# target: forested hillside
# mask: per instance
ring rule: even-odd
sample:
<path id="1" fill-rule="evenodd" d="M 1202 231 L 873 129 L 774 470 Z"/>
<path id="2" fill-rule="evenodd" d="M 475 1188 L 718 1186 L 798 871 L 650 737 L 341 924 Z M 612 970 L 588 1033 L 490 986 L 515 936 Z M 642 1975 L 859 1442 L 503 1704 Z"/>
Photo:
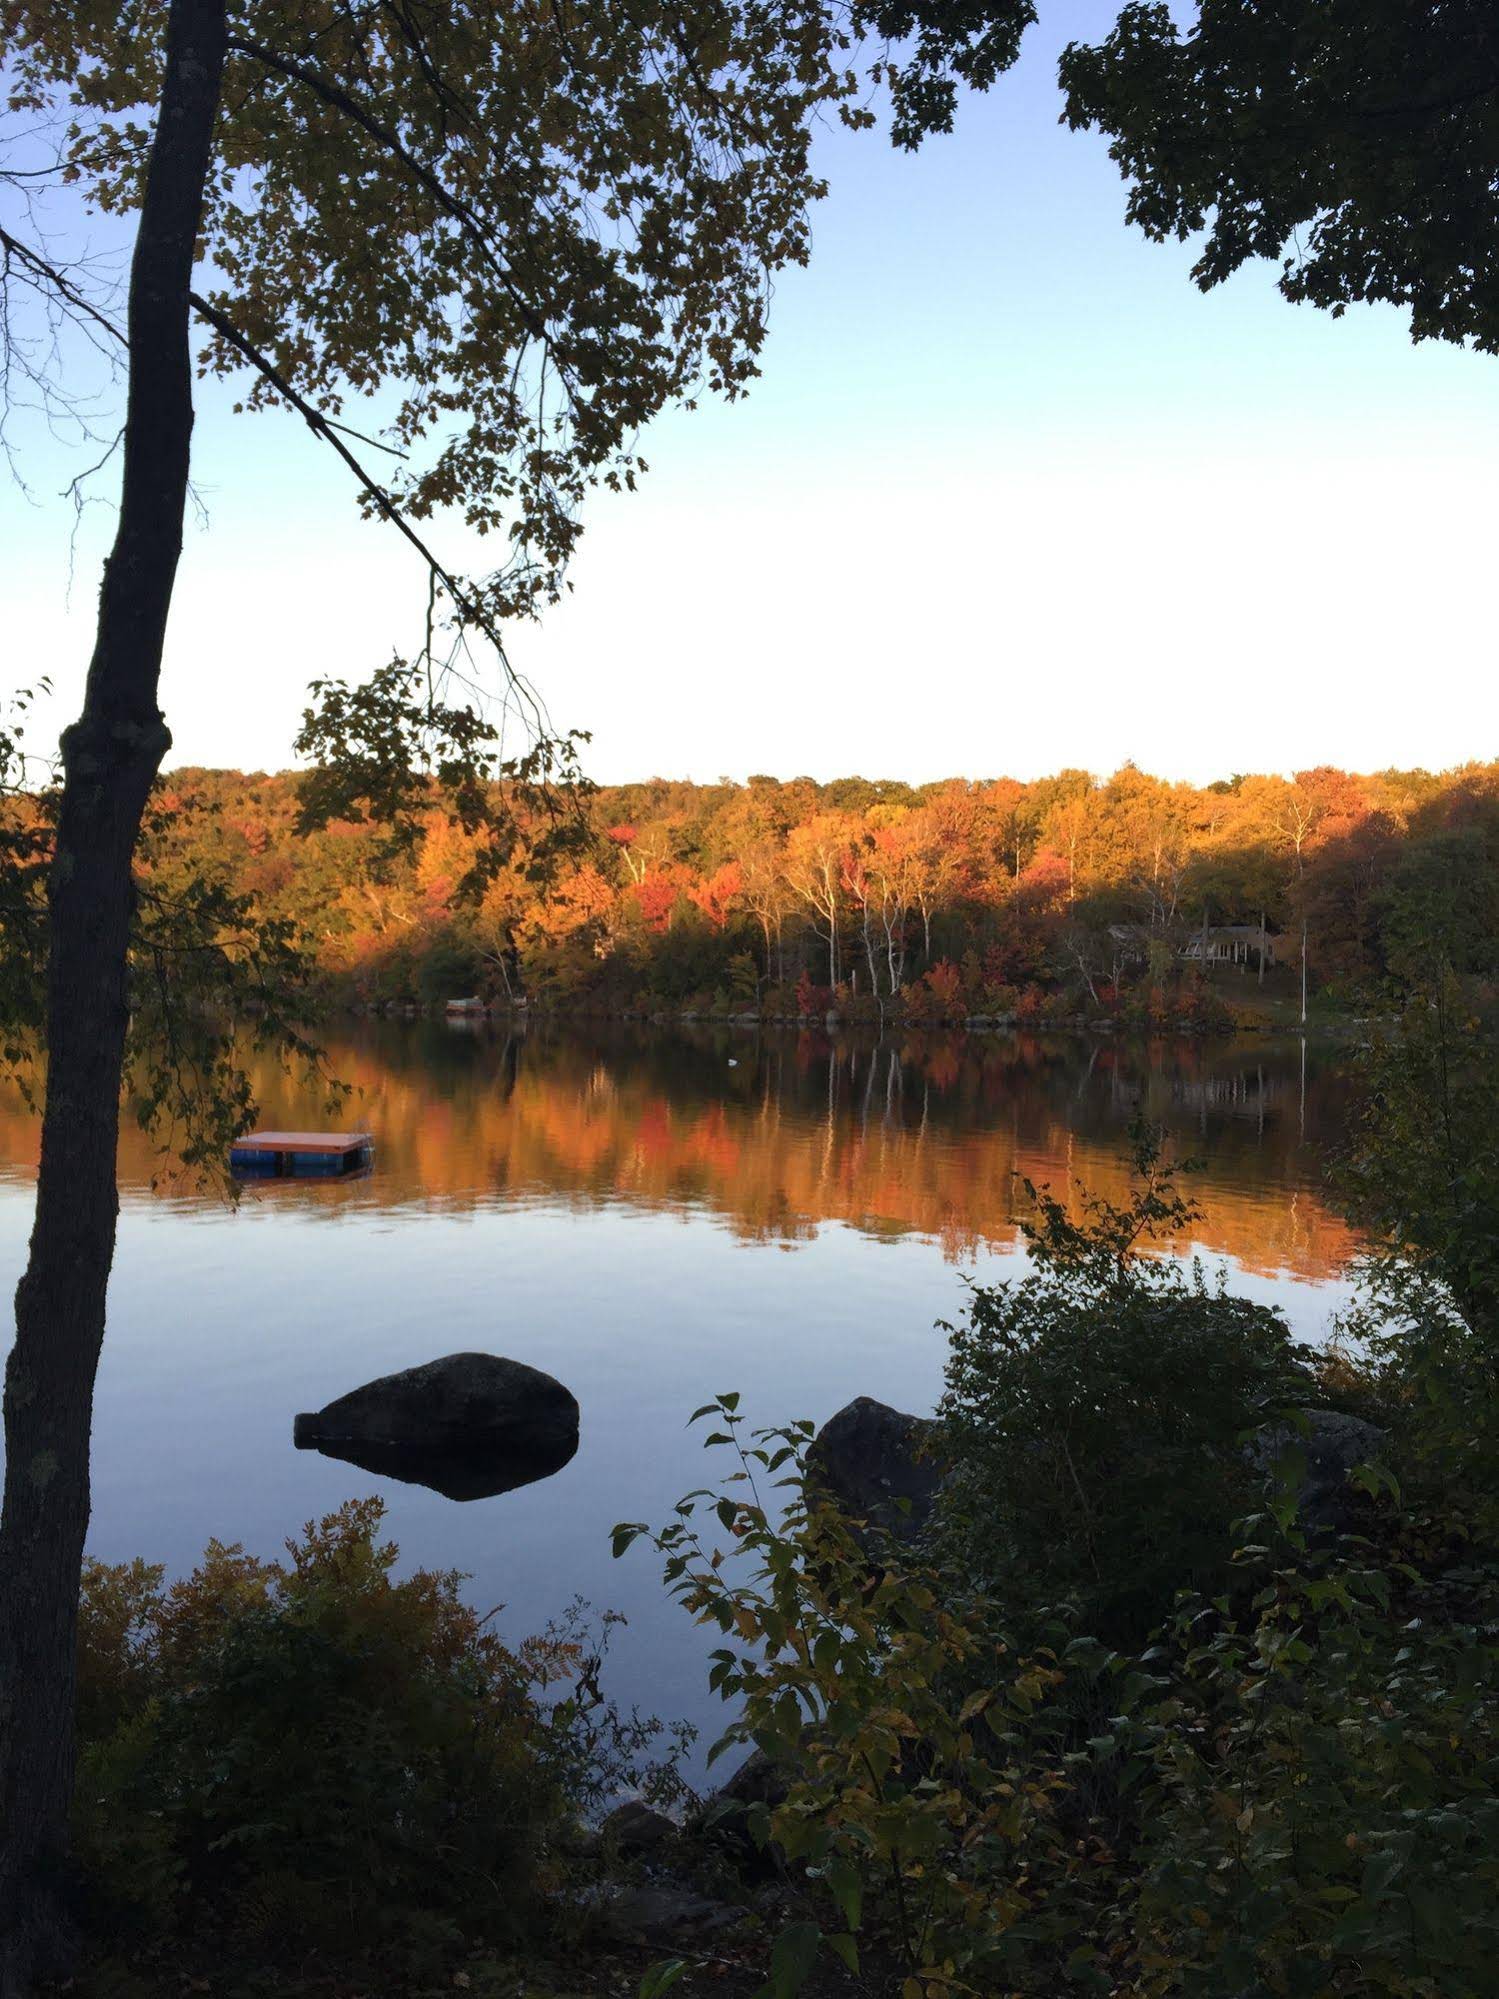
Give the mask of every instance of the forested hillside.
<path id="1" fill-rule="evenodd" d="M 894 781 L 755 778 L 706 786 L 658 779 L 516 806 L 514 827 L 501 834 L 495 816 L 469 830 L 435 801 L 402 841 L 369 817 L 298 830 L 306 777 L 185 769 L 163 780 L 147 868 L 160 884 L 194 875 L 251 898 L 258 915 L 289 920 L 305 935 L 331 995 L 346 1003 L 430 1002 L 468 993 L 543 1005 L 812 1011 L 834 1003 L 854 1015 L 898 1005 L 909 1019 L 1113 1010 L 1186 1020 L 1279 994 L 1299 1002 L 1303 938 L 1313 1004 L 1353 1004 L 1443 957 L 1462 973 L 1499 976 L 1499 762 L 1434 776 L 1422 771 L 1357 776 L 1325 766 L 1288 778 L 1245 774 L 1203 787 L 1163 782 L 1128 764 L 1102 782 L 1077 769 L 1033 782 L 951 780 L 916 788 Z"/>

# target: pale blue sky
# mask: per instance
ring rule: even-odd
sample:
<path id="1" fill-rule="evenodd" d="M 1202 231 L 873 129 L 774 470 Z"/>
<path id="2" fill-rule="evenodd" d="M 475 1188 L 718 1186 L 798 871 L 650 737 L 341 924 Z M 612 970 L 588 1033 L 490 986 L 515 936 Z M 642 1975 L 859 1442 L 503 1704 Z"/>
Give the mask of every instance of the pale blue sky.
<path id="1" fill-rule="evenodd" d="M 1188 251 L 1150 245 L 1122 225 L 1124 192 L 1099 140 L 1058 128 L 1054 54 L 1065 38 L 1101 32 L 1111 11 L 1087 1 L 1050 10 L 1011 79 L 963 107 L 958 134 L 909 157 L 876 136 L 828 131 L 820 152 L 833 192 L 817 213 L 812 266 L 779 279 L 762 381 L 742 404 L 668 415 L 641 442 L 653 469 L 639 494 L 593 507 L 567 605 L 516 635 L 512 651 L 563 725 L 593 728 L 592 771 L 604 780 L 647 775 L 1039 773 L 1069 763 L 1107 771 L 1128 756 L 1167 775 L 1204 779 L 1233 769 L 1452 762 L 1499 754 L 1491 500 L 1499 432 L 1499 362 L 1409 340 L 1400 314 L 1364 309 L 1339 320 L 1282 302 L 1265 265 L 1206 298 L 1187 282 Z M 389 532 L 358 522 L 344 476 L 289 417 L 234 418 L 222 390 L 207 389 L 200 408 L 195 464 L 210 521 L 189 533 L 169 643 L 164 696 L 179 761 L 284 765 L 309 679 L 322 672 L 359 675 L 416 638 L 423 580 Z M 52 674 L 61 720 L 76 707 L 107 520 L 97 509 L 81 535 L 68 603 L 68 508 L 30 504 L 0 492 L 11 682 Z M 65 478 L 55 454 L 34 468 L 41 495 Z"/>

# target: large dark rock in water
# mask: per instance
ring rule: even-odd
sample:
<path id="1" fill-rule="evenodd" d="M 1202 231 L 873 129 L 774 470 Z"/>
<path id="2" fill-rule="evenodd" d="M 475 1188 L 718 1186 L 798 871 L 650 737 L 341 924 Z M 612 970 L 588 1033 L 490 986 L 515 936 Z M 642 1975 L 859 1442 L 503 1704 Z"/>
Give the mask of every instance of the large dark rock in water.
<path id="1" fill-rule="evenodd" d="M 508 1358 L 478 1353 L 460 1353 L 376 1379 L 334 1400 L 318 1412 L 299 1414 L 294 1422 L 294 1443 L 375 1473 L 425 1485 L 457 1501 L 493 1496 L 554 1474 L 569 1462 L 577 1450 L 579 1415 L 577 1400 L 559 1381 L 541 1371 Z"/>
<path id="2" fill-rule="evenodd" d="M 860 1396 L 836 1413 L 819 1431 L 808 1455 L 808 1470 L 849 1513 L 898 1540 L 913 1540 L 928 1524 L 942 1476 L 940 1466 L 923 1453 L 933 1428 L 930 1420 L 903 1413 L 872 1398 Z"/>

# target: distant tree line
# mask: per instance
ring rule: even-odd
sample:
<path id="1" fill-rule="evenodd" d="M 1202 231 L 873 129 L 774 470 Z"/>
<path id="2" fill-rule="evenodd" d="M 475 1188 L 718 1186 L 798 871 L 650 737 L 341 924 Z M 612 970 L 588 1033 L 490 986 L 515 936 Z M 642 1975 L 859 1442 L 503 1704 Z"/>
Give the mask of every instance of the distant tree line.
<path id="1" fill-rule="evenodd" d="M 1188 1018 L 1207 1007 L 1202 971 L 1226 959 L 1242 976 L 1215 980 L 1218 996 L 1297 991 L 1304 957 L 1312 993 L 1335 1004 L 1422 980 L 1437 962 L 1477 979 L 1499 979 L 1499 763 L 1359 776 L 1325 766 L 1286 777 L 1245 774 L 1200 787 L 1158 779 L 1128 764 L 1103 781 L 1075 768 L 1035 781 L 953 779 L 917 787 L 894 781 L 753 778 L 710 785 L 664 780 L 509 799 L 467 825 L 436 797 L 398 840 L 374 813 L 307 826 L 305 800 L 317 776 L 181 769 L 161 782 L 141 872 L 159 892 L 206 880 L 268 922 L 299 930 L 330 998 L 372 1006 L 471 995 L 531 1005 L 845 1012 L 927 1019 L 1068 1009 Z"/>

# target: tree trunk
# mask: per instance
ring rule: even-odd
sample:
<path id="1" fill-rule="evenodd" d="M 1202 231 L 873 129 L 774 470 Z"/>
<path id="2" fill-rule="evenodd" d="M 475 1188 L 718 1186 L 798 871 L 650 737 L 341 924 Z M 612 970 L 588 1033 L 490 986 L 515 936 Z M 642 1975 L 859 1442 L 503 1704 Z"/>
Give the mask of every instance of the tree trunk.
<path id="1" fill-rule="evenodd" d="M 1301 947 L 1301 989 L 1300 1022 L 1303 1030 L 1307 1022 L 1308 967 L 1307 963 L 1308 941 L 1308 926 L 1304 917 L 1302 926 Z"/>
<path id="2" fill-rule="evenodd" d="M 82 716 L 63 736 L 64 783 L 49 896 L 48 1071 L 35 1218 L 28 1265 L 16 1293 L 16 1336 L 3 1389 L 6 1457 L 0 1560 L 0 1995 L 22 1999 L 37 1978 L 67 1970 L 67 1839 L 73 1768 L 77 1596 L 89 1507 L 89 1449 L 93 1388 L 103 1333 L 117 1210 L 115 1166 L 127 999 L 127 953 L 133 904 L 132 856 L 147 795 L 170 739 L 156 701 L 161 652 L 181 540 L 192 420 L 188 295 L 224 59 L 224 0 L 171 0 L 162 95 L 131 271 L 128 319 L 129 373 L 122 498 L 116 540 L 106 566 Z"/>

